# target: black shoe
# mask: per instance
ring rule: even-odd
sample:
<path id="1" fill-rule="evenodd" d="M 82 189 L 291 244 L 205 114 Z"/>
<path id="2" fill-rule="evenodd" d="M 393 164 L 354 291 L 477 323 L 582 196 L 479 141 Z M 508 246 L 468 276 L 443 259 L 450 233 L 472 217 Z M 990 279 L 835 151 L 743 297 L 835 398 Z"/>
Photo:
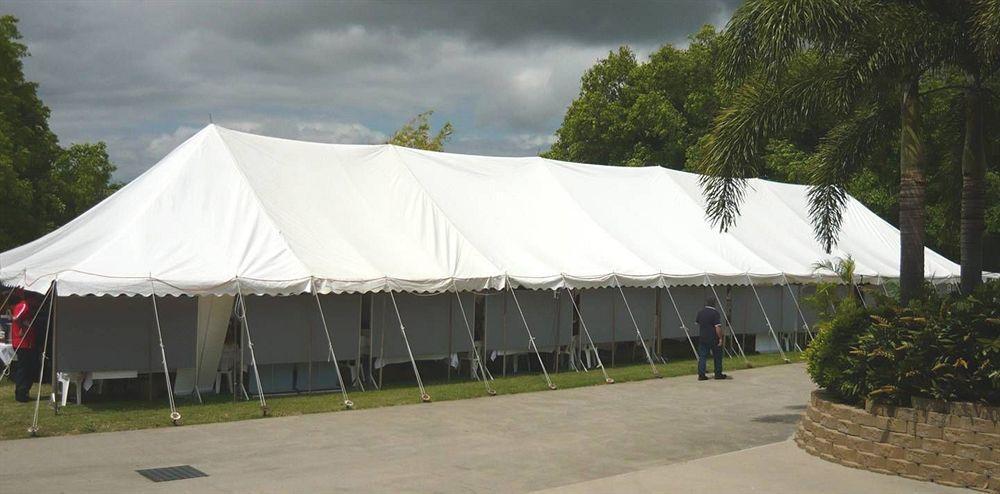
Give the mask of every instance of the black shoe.
<path id="1" fill-rule="evenodd" d="M 30 401 L 30 398 L 27 396 L 17 396 L 16 394 L 15 399 L 16 401 L 22 403 L 26 403 Z"/>
<path id="2" fill-rule="evenodd" d="M 699 382 L 700 381 L 708 380 L 708 377 L 703 375 L 699 375 L 698 378 Z"/>
<path id="3" fill-rule="evenodd" d="M 714 377 L 714 379 L 719 380 L 724 380 L 731 379 L 731 377 L 725 374 L 716 374 Z"/>

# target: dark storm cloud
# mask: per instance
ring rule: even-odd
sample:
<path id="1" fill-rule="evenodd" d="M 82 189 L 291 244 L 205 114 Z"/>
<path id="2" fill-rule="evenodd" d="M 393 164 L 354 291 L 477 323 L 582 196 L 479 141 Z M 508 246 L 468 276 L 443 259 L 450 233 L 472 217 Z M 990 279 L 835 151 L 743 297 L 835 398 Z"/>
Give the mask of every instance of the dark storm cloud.
<path id="1" fill-rule="evenodd" d="M 548 148 L 565 108 L 579 90 L 579 77 L 585 69 L 622 43 L 646 52 L 665 42 L 681 43 L 703 24 L 724 25 L 736 1 L 593 2 L 589 1 L 504 2 L 444 0 L 432 2 L 153 2 L 131 3 L 4 2 L 0 12 L 15 14 L 32 56 L 25 64 L 28 79 L 39 82 L 41 97 L 52 110 L 51 125 L 64 142 L 107 140 L 123 179 L 132 178 L 206 123 L 210 112 L 221 125 L 260 133 L 332 142 L 379 142 L 413 114 L 435 108 L 435 121 L 451 120 L 457 131 L 450 150 L 486 154 L 533 154 Z"/>

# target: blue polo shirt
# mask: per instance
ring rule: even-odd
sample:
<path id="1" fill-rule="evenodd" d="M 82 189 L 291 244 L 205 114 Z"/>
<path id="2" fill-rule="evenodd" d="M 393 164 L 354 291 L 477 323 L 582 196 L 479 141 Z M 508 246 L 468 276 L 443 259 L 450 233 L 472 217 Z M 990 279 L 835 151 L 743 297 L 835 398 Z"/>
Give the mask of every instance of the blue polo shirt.
<path id="1" fill-rule="evenodd" d="M 706 306 L 699 311 L 696 317 L 696 321 L 699 327 L 700 342 L 713 343 L 718 342 L 718 336 L 715 330 L 715 326 L 721 324 L 721 319 L 719 311 L 715 308 Z"/>

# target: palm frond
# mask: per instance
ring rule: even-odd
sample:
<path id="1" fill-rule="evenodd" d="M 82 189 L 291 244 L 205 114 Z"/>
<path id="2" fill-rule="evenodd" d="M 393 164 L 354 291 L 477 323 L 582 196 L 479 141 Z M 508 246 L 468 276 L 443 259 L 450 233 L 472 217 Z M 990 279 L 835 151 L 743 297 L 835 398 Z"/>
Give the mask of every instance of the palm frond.
<path id="1" fill-rule="evenodd" d="M 895 106 L 875 103 L 860 107 L 850 116 L 830 130 L 823 138 L 814 159 L 816 165 L 812 167 L 811 186 L 809 193 L 810 205 L 809 214 L 813 222 L 815 236 L 828 253 L 836 243 L 843 219 L 842 214 L 847 201 L 846 184 L 850 177 L 871 155 L 874 149 L 885 142 L 884 137 L 892 124 Z"/>
<path id="2" fill-rule="evenodd" d="M 752 0 L 747 2 L 736 11 L 727 26 L 721 46 L 723 79 L 737 85 L 756 70 L 760 69 L 771 79 L 785 70 L 787 63 L 806 49 L 813 49 L 825 53 L 839 51 L 870 31 L 869 26 L 878 20 L 876 16 L 878 2 L 871 0 L 839 1 L 820 0 Z"/>

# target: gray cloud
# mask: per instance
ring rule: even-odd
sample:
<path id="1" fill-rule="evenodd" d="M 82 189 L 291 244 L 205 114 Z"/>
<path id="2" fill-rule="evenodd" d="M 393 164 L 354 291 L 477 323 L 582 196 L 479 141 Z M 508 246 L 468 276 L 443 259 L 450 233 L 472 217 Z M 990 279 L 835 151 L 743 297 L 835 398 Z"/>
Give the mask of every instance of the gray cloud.
<path id="1" fill-rule="evenodd" d="M 21 18 L 20 29 L 32 55 L 25 64 L 28 79 L 39 82 L 41 97 L 52 110 L 51 126 L 64 142 L 105 140 L 124 180 L 130 179 L 160 159 L 170 148 L 208 123 L 209 114 L 221 125 L 270 135 L 330 142 L 379 142 L 415 113 L 435 108 L 435 122 L 451 121 L 457 128 L 451 151 L 487 154 L 533 154 L 548 147 L 564 111 L 578 91 L 581 72 L 619 45 L 628 43 L 644 53 L 665 42 L 681 43 L 704 23 L 723 25 L 738 1 L 606 2 L 589 1 L 501 2 L 443 0 L 432 2 L 394 1 L 368 2 L 220 2 L 64 3 L 7 1 L 0 10 Z"/>

